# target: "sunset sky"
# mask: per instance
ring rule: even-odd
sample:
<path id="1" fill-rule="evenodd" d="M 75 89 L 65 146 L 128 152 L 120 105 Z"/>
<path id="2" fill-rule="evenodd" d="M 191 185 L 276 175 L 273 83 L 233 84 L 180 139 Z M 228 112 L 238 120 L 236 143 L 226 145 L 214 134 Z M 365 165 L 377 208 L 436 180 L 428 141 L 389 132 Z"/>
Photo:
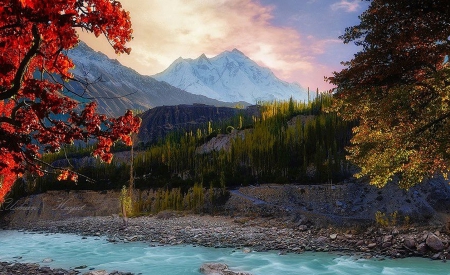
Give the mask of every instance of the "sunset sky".
<path id="1" fill-rule="evenodd" d="M 116 56 L 104 38 L 96 38 L 91 34 L 80 33 L 80 37 L 91 47 L 119 60 L 124 65 L 130 67 L 145 75 L 151 75 L 164 71 L 177 57 L 196 58 L 204 53 L 210 58 L 226 50 L 238 49 L 260 65 L 270 68 L 279 78 L 291 82 L 296 82 L 306 88 L 325 90 L 332 87 L 323 80 L 324 76 L 330 76 L 332 72 L 341 69 L 340 62 L 350 60 L 358 49 L 353 45 L 345 45 L 338 38 L 346 28 L 359 22 L 358 17 L 368 6 L 367 2 L 356 0 L 138 0 L 121 0 L 122 6 L 131 13 L 134 40 L 129 44 L 133 48 L 130 55 Z"/>

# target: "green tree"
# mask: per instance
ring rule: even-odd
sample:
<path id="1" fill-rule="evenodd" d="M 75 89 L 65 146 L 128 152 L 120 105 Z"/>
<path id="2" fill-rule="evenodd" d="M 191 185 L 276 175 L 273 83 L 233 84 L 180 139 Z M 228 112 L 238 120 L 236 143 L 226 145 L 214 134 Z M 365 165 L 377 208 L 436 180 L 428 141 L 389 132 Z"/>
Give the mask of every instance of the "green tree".
<path id="1" fill-rule="evenodd" d="M 347 120 L 357 120 L 360 124 L 354 130 L 349 159 L 362 168 L 357 177 L 368 176 L 372 184 L 381 187 L 391 180 L 398 179 L 401 187 L 408 188 L 437 173 L 448 174 L 450 153 L 450 67 L 448 57 L 450 50 L 450 2 L 446 0 L 420 1 L 402 0 L 372 0 L 368 9 L 360 17 L 359 25 L 347 28 L 344 35 L 340 37 L 346 43 L 353 42 L 362 48 L 351 61 L 343 63 L 346 67 L 339 72 L 334 72 L 329 82 L 336 85 L 337 111 Z"/>

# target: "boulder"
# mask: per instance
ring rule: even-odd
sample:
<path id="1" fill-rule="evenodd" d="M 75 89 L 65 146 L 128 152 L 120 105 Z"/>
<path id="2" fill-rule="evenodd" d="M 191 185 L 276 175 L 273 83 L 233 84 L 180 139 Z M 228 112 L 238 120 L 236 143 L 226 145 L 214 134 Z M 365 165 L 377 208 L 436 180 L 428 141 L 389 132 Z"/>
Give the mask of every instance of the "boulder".
<path id="1" fill-rule="evenodd" d="M 416 247 L 416 243 L 413 237 L 407 237 L 406 239 L 405 237 L 404 244 L 405 246 L 410 249 L 414 249 Z"/>
<path id="2" fill-rule="evenodd" d="M 229 270 L 227 265 L 223 263 L 205 263 L 200 267 L 200 271 L 202 274 L 209 275 L 251 275 L 250 273 L 242 272 L 237 272 Z"/>
<path id="3" fill-rule="evenodd" d="M 432 233 L 429 233 L 427 238 L 426 240 L 426 244 L 431 250 L 435 252 L 439 252 L 443 250 L 444 249 L 444 245 L 442 241 L 439 237 Z"/>
<path id="4" fill-rule="evenodd" d="M 417 251 L 422 254 L 424 254 L 428 251 L 427 246 L 425 243 L 420 243 L 417 247 Z"/>
<path id="5" fill-rule="evenodd" d="M 82 274 L 85 275 L 108 275 L 109 273 L 107 271 L 103 270 L 94 270 L 96 271 L 92 271 Z"/>

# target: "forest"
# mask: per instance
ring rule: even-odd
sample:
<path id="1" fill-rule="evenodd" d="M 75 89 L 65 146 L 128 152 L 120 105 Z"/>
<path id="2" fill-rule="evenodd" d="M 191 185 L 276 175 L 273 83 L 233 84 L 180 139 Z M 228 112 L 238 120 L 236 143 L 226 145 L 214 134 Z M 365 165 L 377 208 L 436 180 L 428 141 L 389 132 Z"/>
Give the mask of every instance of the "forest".
<path id="1" fill-rule="evenodd" d="M 251 117 L 238 115 L 229 121 L 220 123 L 211 122 L 195 131 L 178 131 L 153 144 L 141 144 L 136 140 L 133 152 L 133 174 L 134 186 L 138 189 L 163 189 L 168 190 L 179 188 L 181 192 L 186 192 L 195 185 L 218 188 L 229 188 L 266 183 L 278 183 L 311 184 L 332 183 L 337 184 L 352 174 L 352 167 L 346 160 L 345 147 L 350 144 L 352 129 L 355 123 L 343 121 L 336 113 L 328 111 L 334 98 L 327 94 L 323 94 L 308 103 L 291 100 L 287 101 L 259 102 L 260 115 Z M 82 175 L 77 183 L 67 180 L 58 180 L 57 174 L 40 177 L 27 176 L 15 186 L 13 194 L 22 194 L 38 193 L 50 190 L 81 189 L 101 190 L 120 189 L 130 181 L 131 158 L 130 147 L 117 143 L 114 148 L 116 155 L 110 165 L 90 156 L 94 145 L 86 146 L 74 146 L 66 147 L 58 153 L 44 154 L 41 160 L 48 163 L 64 164 Z M 227 135 L 231 132 L 242 133 L 234 136 L 228 149 L 199 152 L 198 148 L 215 137 Z"/>

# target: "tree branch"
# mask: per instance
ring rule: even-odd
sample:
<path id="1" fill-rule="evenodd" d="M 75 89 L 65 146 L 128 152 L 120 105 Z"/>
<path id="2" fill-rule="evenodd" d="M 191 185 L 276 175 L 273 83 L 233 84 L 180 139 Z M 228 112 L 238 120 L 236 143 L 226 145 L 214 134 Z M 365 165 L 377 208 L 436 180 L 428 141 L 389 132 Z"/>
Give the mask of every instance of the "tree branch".
<path id="1" fill-rule="evenodd" d="M 18 123 L 19 122 L 11 118 L 2 116 L 1 118 L 0 116 L 0 123 L 7 123 L 14 126 L 18 127 L 22 126 Z"/>
<path id="2" fill-rule="evenodd" d="M 447 113 L 432 121 L 421 127 L 415 131 L 415 135 L 420 134 L 422 133 L 434 125 L 439 123 L 450 117 L 450 113 Z"/>
<path id="3" fill-rule="evenodd" d="M 11 98 L 19 92 L 26 70 L 30 62 L 35 55 L 38 51 L 41 43 L 41 38 L 36 25 L 33 25 L 32 29 L 33 41 L 33 45 L 27 53 L 21 62 L 17 70 L 17 72 L 13 81 L 13 86 L 9 89 L 4 92 L 0 92 L 0 100 L 3 100 Z"/>

